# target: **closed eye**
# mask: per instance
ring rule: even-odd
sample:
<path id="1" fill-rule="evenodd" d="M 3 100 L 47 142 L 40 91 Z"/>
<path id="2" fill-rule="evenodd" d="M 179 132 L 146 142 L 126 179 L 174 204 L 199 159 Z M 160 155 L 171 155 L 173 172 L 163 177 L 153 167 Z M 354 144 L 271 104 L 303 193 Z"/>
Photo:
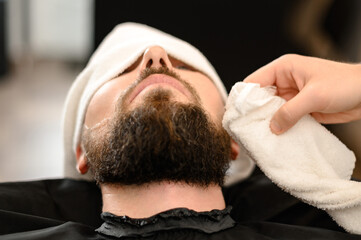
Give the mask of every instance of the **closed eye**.
<path id="1" fill-rule="evenodd" d="M 173 67 L 180 70 L 193 71 L 197 71 L 196 69 L 189 65 L 173 57 L 169 56 L 169 59 Z"/>
<path id="2" fill-rule="evenodd" d="M 191 70 L 188 66 L 182 65 L 178 65 L 180 66 L 176 66 L 177 69 L 184 70 Z"/>

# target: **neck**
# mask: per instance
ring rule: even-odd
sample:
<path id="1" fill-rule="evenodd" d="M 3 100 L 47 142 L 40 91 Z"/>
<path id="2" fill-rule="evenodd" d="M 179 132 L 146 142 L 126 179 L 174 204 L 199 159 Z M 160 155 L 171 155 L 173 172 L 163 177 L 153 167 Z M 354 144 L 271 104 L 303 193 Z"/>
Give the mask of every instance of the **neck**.
<path id="1" fill-rule="evenodd" d="M 119 216 L 125 215 L 132 218 L 144 218 L 149 217 L 164 211 L 176 208 L 186 208 L 200 212 L 203 211 L 210 211 L 214 209 L 218 209 L 221 210 L 225 208 L 225 203 L 220 186 L 216 185 L 212 185 L 207 187 L 193 186 L 183 183 L 162 182 L 158 183 L 153 183 L 140 186 L 131 185 L 129 186 L 124 186 L 116 184 L 105 184 L 101 185 L 103 201 L 103 212 L 109 212 Z"/>

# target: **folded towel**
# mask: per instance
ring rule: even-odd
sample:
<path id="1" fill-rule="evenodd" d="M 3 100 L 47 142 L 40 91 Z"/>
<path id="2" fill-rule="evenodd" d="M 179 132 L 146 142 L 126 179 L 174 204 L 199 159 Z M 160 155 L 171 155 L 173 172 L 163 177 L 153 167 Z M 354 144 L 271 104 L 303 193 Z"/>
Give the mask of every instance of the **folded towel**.
<path id="1" fill-rule="evenodd" d="M 226 104 L 226 111 L 223 122 L 225 128 L 239 144 L 243 145 L 259 167 L 273 182 L 285 191 L 311 205 L 324 210 L 341 226 L 346 230 L 352 233 L 361 234 L 361 183 L 350 180 L 355 163 L 355 155 L 340 141 L 331 133 L 309 115 L 305 116 L 292 128 L 283 134 L 278 136 L 272 133 L 269 126 L 272 116 L 286 101 L 275 95 L 275 87 L 260 88 L 259 84 L 239 82 L 233 86 Z"/>
<path id="2" fill-rule="evenodd" d="M 94 93 L 103 85 L 120 74 L 140 57 L 148 47 L 155 46 L 160 46 L 164 48 L 168 54 L 188 64 L 208 76 L 215 83 L 225 103 L 227 98 L 227 92 L 222 82 L 213 67 L 200 51 L 186 42 L 158 30 L 142 24 L 132 23 L 123 23 L 115 27 L 106 37 L 92 56 L 86 67 L 79 75 L 74 82 L 67 96 L 64 109 L 62 126 L 63 130 L 64 164 L 64 176 L 71 178 L 79 178 L 92 179 L 89 175 L 82 175 L 76 171 L 76 167 L 75 151 L 80 141 L 81 132 L 87 107 Z M 250 174 L 255 164 L 247 158 L 240 158 L 236 161 L 232 161 L 231 167 L 227 175 L 226 182 L 229 184 L 244 178 Z"/>

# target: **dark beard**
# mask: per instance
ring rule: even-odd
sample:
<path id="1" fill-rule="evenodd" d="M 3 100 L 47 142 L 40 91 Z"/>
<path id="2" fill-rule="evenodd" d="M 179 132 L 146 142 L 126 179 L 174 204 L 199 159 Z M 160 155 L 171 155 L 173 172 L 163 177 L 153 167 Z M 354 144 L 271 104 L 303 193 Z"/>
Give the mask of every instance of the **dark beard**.
<path id="1" fill-rule="evenodd" d="M 196 104 L 185 104 L 171 101 L 167 91 L 159 90 L 150 95 L 145 101 L 144 105 L 127 112 L 117 111 L 105 134 L 99 137 L 99 132 L 92 130 L 85 130 L 83 137 L 83 142 L 89 165 L 95 179 L 99 183 L 115 183 L 125 185 L 140 185 L 148 183 L 165 181 L 174 182 L 184 182 L 188 184 L 207 187 L 211 184 L 222 185 L 229 162 L 230 150 L 230 138 L 226 131 L 220 126 L 216 126 L 207 116 L 203 109 Z"/>

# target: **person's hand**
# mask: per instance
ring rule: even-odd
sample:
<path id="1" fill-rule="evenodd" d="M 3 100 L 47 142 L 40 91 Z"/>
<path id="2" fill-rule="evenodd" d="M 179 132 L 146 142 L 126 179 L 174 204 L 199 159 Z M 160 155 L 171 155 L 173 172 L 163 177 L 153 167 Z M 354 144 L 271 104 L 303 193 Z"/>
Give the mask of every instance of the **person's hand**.
<path id="1" fill-rule="evenodd" d="M 353 64 L 341 63 L 328 60 L 291 54 L 283 56 L 264 66 L 245 78 L 244 82 L 260 83 L 261 87 L 273 85 L 277 87 L 277 94 L 288 101 L 276 112 L 271 121 L 271 129 L 273 133 L 280 134 L 286 131 L 294 125 L 303 116 L 309 113 L 318 121 L 322 123 L 337 123 L 348 122 L 354 120 L 361 119 L 361 64 Z"/>

